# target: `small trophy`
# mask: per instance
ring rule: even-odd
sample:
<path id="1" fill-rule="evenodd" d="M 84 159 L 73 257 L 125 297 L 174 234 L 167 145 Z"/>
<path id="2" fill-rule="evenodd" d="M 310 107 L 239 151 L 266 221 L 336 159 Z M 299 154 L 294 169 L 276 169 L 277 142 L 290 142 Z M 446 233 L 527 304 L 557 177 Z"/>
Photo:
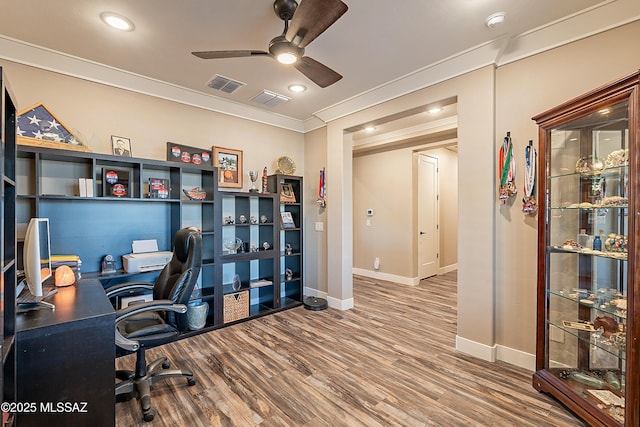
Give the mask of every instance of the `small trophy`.
<path id="1" fill-rule="evenodd" d="M 258 192 L 258 190 L 255 183 L 256 183 L 258 176 L 258 171 L 252 170 L 248 171 L 251 182 L 251 186 L 249 190 L 249 192 L 256 193 Z"/>

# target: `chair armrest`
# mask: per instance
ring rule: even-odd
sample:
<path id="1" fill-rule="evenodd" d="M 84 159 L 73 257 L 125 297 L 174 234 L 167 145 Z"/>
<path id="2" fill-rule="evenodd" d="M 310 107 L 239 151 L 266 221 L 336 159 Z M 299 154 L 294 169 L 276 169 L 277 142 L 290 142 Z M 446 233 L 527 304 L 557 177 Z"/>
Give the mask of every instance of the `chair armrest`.
<path id="1" fill-rule="evenodd" d="M 183 314 L 187 312 L 187 306 L 183 304 L 175 304 L 170 300 L 152 300 L 154 301 L 143 302 L 126 307 L 117 311 L 115 320 L 116 326 L 120 321 L 137 314 L 153 311 L 172 311 Z M 137 351 L 139 347 L 139 342 L 125 338 L 116 327 L 115 330 L 115 337 L 116 345 L 119 347 L 129 351 Z"/>
<path id="2" fill-rule="evenodd" d="M 128 294 L 131 294 L 142 291 L 152 291 L 154 286 L 152 283 L 144 282 L 137 282 L 128 282 L 119 284 L 106 288 L 105 291 L 108 298 L 111 298 Z"/>

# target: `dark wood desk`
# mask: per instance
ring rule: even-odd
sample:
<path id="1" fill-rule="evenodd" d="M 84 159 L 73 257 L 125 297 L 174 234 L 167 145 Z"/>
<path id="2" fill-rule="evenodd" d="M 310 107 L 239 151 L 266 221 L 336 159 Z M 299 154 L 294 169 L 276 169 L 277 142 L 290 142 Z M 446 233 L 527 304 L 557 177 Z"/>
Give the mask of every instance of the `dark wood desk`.
<path id="1" fill-rule="evenodd" d="M 16 314 L 16 337 L 17 395 L 16 402 L 28 403 L 35 402 L 36 411 L 32 413 L 17 413 L 17 426 L 115 426 L 115 340 L 114 336 L 115 313 L 99 280 L 81 280 L 78 284 L 59 289 L 58 293 L 48 300 L 56 305 L 55 311 L 42 309 Z"/>

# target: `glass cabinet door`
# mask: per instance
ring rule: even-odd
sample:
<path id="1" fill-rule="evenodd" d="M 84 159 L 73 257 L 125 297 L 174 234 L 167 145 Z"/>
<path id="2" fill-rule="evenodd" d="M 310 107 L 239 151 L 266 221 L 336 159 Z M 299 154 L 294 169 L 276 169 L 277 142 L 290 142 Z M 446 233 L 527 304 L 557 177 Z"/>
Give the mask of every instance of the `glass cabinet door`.
<path id="1" fill-rule="evenodd" d="M 546 346 L 544 367 L 567 391 L 583 398 L 586 403 L 605 413 L 618 424 L 624 424 L 625 404 L 627 302 L 629 234 L 628 207 L 629 170 L 628 157 L 629 140 L 628 99 L 548 129 L 546 137 L 546 177 L 546 268 Z"/>

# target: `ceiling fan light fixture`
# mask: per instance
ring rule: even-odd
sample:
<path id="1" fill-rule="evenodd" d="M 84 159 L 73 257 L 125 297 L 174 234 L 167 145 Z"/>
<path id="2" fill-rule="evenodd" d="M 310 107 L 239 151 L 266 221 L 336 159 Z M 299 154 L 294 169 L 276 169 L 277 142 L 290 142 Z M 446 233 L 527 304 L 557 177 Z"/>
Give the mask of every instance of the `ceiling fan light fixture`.
<path id="1" fill-rule="evenodd" d="M 276 58 L 280 63 L 288 65 L 291 64 L 295 63 L 298 59 L 298 58 L 294 53 L 290 52 L 285 52 L 277 55 Z"/>
<path id="2" fill-rule="evenodd" d="M 132 31 L 136 28 L 132 21 L 125 17 L 121 15 L 111 12 L 103 12 L 99 15 L 102 21 L 109 26 L 118 30 L 125 31 Z"/>
<path id="3" fill-rule="evenodd" d="M 306 91 L 307 87 L 301 84 L 292 84 L 288 86 L 288 89 L 293 92 L 300 93 Z"/>
<path id="4" fill-rule="evenodd" d="M 304 53 L 304 49 L 296 46 L 291 43 L 282 35 L 275 38 L 270 42 L 269 49 L 269 53 L 275 57 L 277 61 L 283 64 L 294 64 Z"/>

